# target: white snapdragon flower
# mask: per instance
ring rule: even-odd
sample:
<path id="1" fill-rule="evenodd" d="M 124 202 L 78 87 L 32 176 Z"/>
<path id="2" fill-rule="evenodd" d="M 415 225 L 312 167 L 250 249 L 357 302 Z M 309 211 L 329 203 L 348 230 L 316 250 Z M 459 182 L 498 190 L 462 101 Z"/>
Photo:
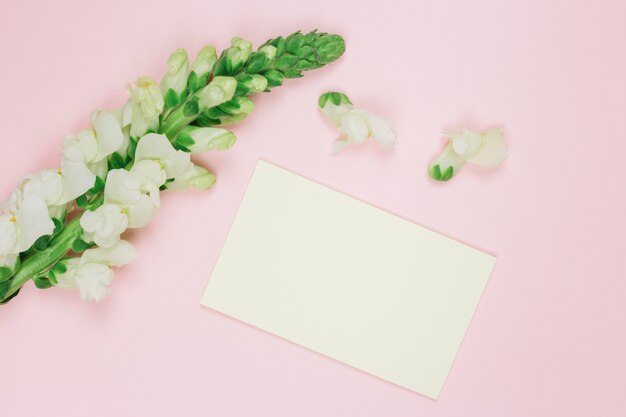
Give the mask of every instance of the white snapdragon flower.
<path id="1" fill-rule="evenodd" d="M 333 143 L 333 153 L 337 154 L 347 147 L 350 143 L 360 143 L 371 137 L 381 145 L 385 147 L 389 147 L 394 146 L 397 142 L 396 137 L 388 121 L 365 110 L 356 108 L 345 94 L 334 92 L 330 92 L 321 95 L 318 103 L 323 113 L 338 129 L 341 134 L 340 138 Z"/>
<path id="2" fill-rule="evenodd" d="M 143 178 L 140 173 L 128 171 L 124 169 L 117 169 L 109 171 L 105 185 L 104 194 L 104 204 L 110 204 L 118 206 L 121 214 L 127 217 L 127 228 L 139 228 L 144 226 L 150 222 L 157 208 L 154 203 L 152 198 L 142 191 Z M 88 233 L 94 233 L 95 229 L 86 224 Z M 99 214 L 100 218 L 106 218 L 103 213 Z M 111 228 L 111 233 L 117 229 Z M 99 207 L 96 212 L 101 209 Z"/>
<path id="3" fill-rule="evenodd" d="M 121 234 L 128 228 L 128 218 L 125 209 L 115 204 L 108 203 L 100 206 L 94 211 L 85 211 L 81 217 L 80 224 L 84 231 L 83 240 L 87 242 L 94 242 L 99 246 L 105 248 L 111 247 L 119 241 Z"/>
<path id="4" fill-rule="evenodd" d="M 164 99 L 160 88 L 153 79 L 146 77 L 140 77 L 135 83 L 135 88 L 129 86 L 129 90 L 131 97 L 131 124 L 130 135 L 133 137 L 139 137 L 145 134 L 149 130 L 156 130 L 159 122 L 159 117 L 163 111 L 164 107 Z"/>
<path id="5" fill-rule="evenodd" d="M 84 163 L 89 167 L 92 172 L 102 178 L 106 176 L 108 156 L 117 151 L 124 145 L 125 141 L 120 120 L 116 114 L 105 111 L 94 111 L 91 115 L 91 121 L 93 129 L 82 131 L 76 134 L 67 135 L 63 143 L 63 154 L 65 159 L 75 162 Z"/>
<path id="6" fill-rule="evenodd" d="M 500 165 L 507 157 L 507 148 L 504 139 L 502 129 L 497 128 L 481 132 L 475 132 L 464 128 L 460 132 L 447 134 L 449 138 L 449 142 L 440 155 L 430 164 L 429 169 L 430 176 L 434 179 L 440 181 L 446 181 L 450 179 L 467 163 L 471 163 L 490 168 Z"/>
<path id="7" fill-rule="evenodd" d="M 131 244 L 125 241 L 119 241 L 109 248 L 99 248 L 89 249 L 84 252 L 80 258 L 73 258 L 69 259 L 64 262 L 66 269 L 64 273 L 55 275 L 57 282 L 56 286 L 63 288 L 78 288 L 82 299 L 89 300 L 99 301 L 105 298 L 110 292 L 109 286 L 113 277 L 112 267 L 116 267 L 125 265 L 133 261 L 137 256 L 135 249 Z"/>
<path id="8" fill-rule="evenodd" d="M 48 207 L 44 201 L 32 194 L 23 197 L 17 206 L 12 207 L 7 211 L 0 212 L 0 257 L 8 257 L 11 261 L 11 255 L 15 255 L 27 250 L 34 244 L 36 240 L 43 236 L 52 234 L 55 226 L 49 215 Z"/>
<path id="9" fill-rule="evenodd" d="M 174 178 L 187 170 L 191 162 L 189 153 L 175 149 L 169 141 L 166 135 L 152 133 L 144 136 L 138 142 L 135 154 L 135 160 L 137 164 L 143 161 L 152 161 L 157 163 L 165 173 L 167 179 Z"/>
<path id="10" fill-rule="evenodd" d="M 167 184 L 167 189 L 172 190 L 178 190 L 193 189 L 206 190 L 212 187 L 216 181 L 215 175 L 202 167 L 191 164 L 185 172 L 178 176 L 171 182 Z"/>
<path id="11" fill-rule="evenodd" d="M 189 62 L 187 52 L 181 48 L 173 52 L 170 56 L 168 60 L 169 69 L 164 76 L 161 82 L 161 91 L 164 98 L 170 89 L 175 93 L 177 98 L 179 97 L 181 93 L 185 90 L 189 73 Z"/>
<path id="12" fill-rule="evenodd" d="M 16 270 L 19 265 L 19 254 L 12 254 L 10 255 L 0 255 L 0 278 L 3 280 L 8 277 L 1 274 L 8 272 L 10 276 Z M 6 268 L 3 270 L 1 269 Z"/>

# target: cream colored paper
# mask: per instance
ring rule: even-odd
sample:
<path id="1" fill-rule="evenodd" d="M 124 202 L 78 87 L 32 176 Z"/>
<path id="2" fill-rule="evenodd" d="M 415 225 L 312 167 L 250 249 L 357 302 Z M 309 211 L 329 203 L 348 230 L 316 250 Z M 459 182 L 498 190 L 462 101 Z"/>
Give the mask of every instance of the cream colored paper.
<path id="1" fill-rule="evenodd" d="M 433 398 L 437 398 L 457 352 L 495 261 L 494 257 L 260 160 L 258 164 L 202 299 L 202 304 L 223 313 L 381 378 Z"/>

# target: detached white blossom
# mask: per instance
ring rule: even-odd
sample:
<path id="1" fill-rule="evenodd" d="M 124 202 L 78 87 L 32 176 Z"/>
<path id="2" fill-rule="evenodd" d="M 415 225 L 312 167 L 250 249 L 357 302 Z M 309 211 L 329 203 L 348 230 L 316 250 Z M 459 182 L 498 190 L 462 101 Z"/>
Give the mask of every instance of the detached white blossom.
<path id="1" fill-rule="evenodd" d="M 192 164 L 184 173 L 176 177 L 174 181 L 167 184 L 167 189 L 176 190 L 194 189 L 205 190 L 210 188 L 215 184 L 216 180 L 215 175 L 203 168 Z"/>
<path id="2" fill-rule="evenodd" d="M 228 149 L 234 145 L 236 138 L 232 132 L 226 129 L 209 127 L 197 127 L 187 126 L 179 134 L 179 138 L 182 134 L 183 141 L 187 149 L 188 149 L 193 153 L 199 153 L 211 150 L 223 150 Z"/>
<path id="3" fill-rule="evenodd" d="M 174 91 L 178 98 L 183 91 L 185 90 L 189 73 L 189 62 L 187 52 L 181 48 L 173 52 L 170 56 L 167 62 L 169 67 L 161 82 L 161 91 L 164 97 L 167 95 L 169 90 Z"/>
<path id="4" fill-rule="evenodd" d="M 125 265 L 133 261 L 137 256 L 135 249 L 131 244 L 125 241 L 120 241 L 108 248 L 99 248 L 89 249 L 84 252 L 80 258 L 72 258 L 64 261 L 66 272 L 54 275 L 57 281 L 56 286 L 63 288 L 78 288 L 82 299 L 89 300 L 99 301 L 105 298 L 110 292 L 109 286 L 113 277 L 112 267 L 117 267 Z"/>
<path id="5" fill-rule="evenodd" d="M 125 140 L 120 120 L 114 113 L 103 111 L 94 111 L 91 115 L 91 120 L 93 129 L 82 131 L 76 134 L 67 135 L 63 143 L 63 154 L 65 159 L 77 163 L 83 163 L 87 165 L 92 172 L 102 178 L 106 177 L 107 167 L 107 157 L 119 150 L 124 144 Z"/>
<path id="6" fill-rule="evenodd" d="M 37 239 L 45 235 L 50 235 L 54 230 L 54 223 L 50 218 L 48 208 L 44 201 L 35 195 L 30 194 L 22 198 L 18 205 L 7 212 L 0 212 L 0 257 L 8 257 L 25 251 L 31 247 Z"/>
<path id="7" fill-rule="evenodd" d="M 463 167 L 465 163 L 473 163 L 485 167 L 492 168 L 501 164 L 507 157 L 507 150 L 503 135 L 502 128 L 491 129 L 481 133 L 472 131 L 464 128 L 460 132 L 447 134 L 449 138 L 449 142 L 440 155 L 430 164 L 429 169 L 430 176 L 434 179 L 440 181 L 446 181 L 450 179 Z"/>
<path id="8" fill-rule="evenodd" d="M 125 231 L 128 226 L 128 219 L 125 209 L 115 204 L 107 203 L 99 207 L 94 211 L 85 211 L 81 217 L 80 224 L 84 231 L 83 240 L 87 242 L 94 242 L 99 246 L 105 248 L 113 247 L 120 239 L 121 234 Z"/>
<path id="9" fill-rule="evenodd" d="M 201 109 L 212 108 L 232 99 L 233 96 L 237 87 L 237 82 L 235 78 L 223 76 L 215 76 L 211 82 L 198 93 L 199 101 L 199 105 Z"/>
<path id="10" fill-rule="evenodd" d="M 135 87 L 128 87 L 131 97 L 131 126 L 130 135 L 133 137 L 139 137 L 145 134 L 149 130 L 155 130 L 158 128 L 159 118 L 164 108 L 164 99 L 160 88 L 152 78 L 146 77 L 140 77 L 135 83 Z"/>
<path id="11" fill-rule="evenodd" d="M 333 153 L 336 154 L 340 152 L 352 143 L 360 143 L 371 137 L 381 145 L 385 147 L 389 147 L 394 146 L 397 142 L 396 137 L 388 121 L 365 110 L 356 108 L 345 94 L 334 92 L 330 92 L 321 95 L 318 103 L 323 113 L 338 129 L 341 134 L 340 138 L 336 140 L 333 146 Z"/>

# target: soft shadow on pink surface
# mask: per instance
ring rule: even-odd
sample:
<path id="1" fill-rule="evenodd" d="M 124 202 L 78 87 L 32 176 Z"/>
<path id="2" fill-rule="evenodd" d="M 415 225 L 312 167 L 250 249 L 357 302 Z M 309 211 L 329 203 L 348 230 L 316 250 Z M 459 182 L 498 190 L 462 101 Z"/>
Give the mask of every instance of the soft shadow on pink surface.
<path id="1" fill-rule="evenodd" d="M 180 46 L 194 53 L 208 41 L 223 49 L 231 36 L 245 36 L 257 45 L 276 35 L 316 28 L 345 35 L 348 51 L 339 62 L 256 98 L 257 110 L 235 131 L 239 139 L 234 149 L 195 158 L 215 171 L 219 180 L 212 191 L 166 193 L 153 224 L 129 235 L 141 258 L 117 272 L 110 297 L 99 304 L 83 303 L 75 292 L 27 286 L 13 303 L 0 308 L 1 414 L 13 416 L 109 416 L 113 415 L 190 416 L 498 416 L 626 416 L 624 391 L 626 338 L 624 235 L 626 229 L 623 161 L 626 150 L 622 127 L 626 106 L 626 29 L 622 22 L 626 9 L 624 1 L 584 2 L 421 1 L 417 2 L 295 2 L 115 1 L 96 3 L 63 0 L 55 2 L 13 2 L 3 7 L 0 121 L 0 198 L 4 198 L 25 172 L 57 166 L 63 136 L 87 126 L 91 109 L 120 107 L 126 98 L 124 85 L 141 75 L 162 76 L 169 53 Z M 434 402 L 200 307 L 199 301 L 258 158 L 264 159 L 424 226 L 498 256 L 498 262 L 439 399 Z M 495 171 L 467 166 L 453 181 L 442 185 L 427 178 L 426 166 L 443 145 L 440 132 L 466 126 L 470 128 L 504 127 L 511 157 Z M 356 103 L 391 120 L 401 143 L 388 152 L 371 143 L 332 157 L 330 147 L 337 134 L 319 114 L 316 98 L 327 90 L 344 90 Z"/>

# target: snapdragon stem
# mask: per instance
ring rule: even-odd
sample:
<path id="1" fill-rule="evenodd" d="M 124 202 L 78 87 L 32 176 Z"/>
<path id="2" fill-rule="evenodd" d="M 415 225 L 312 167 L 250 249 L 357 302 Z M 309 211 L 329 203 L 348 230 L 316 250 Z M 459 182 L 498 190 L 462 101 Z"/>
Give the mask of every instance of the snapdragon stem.
<path id="1" fill-rule="evenodd" d="M 160 130 L 164 134 L 172 141 L 181 129 L 197 119 L 198 115 L 192 116 L 184 116 L 184 103 L 176 108 L 167 116 L 163 122 Z"/>
<path id="2" fill-rule="evenodd" d="M 50 267 L 67 253 L 71 248 L 74 241 L 81 236 L 83 231 L 80 222 L 80 217 L 77 217 L 67 224 L 63 230 L 56 236 L 52 240 L 47 248 L 40 252 L 33 253 L 24 260 L 19 271 L 11 278 L 9 287 L 5 295 L 5 299 L 9 297 L 14 293 L 25 283 L 34 276 Z"/>

